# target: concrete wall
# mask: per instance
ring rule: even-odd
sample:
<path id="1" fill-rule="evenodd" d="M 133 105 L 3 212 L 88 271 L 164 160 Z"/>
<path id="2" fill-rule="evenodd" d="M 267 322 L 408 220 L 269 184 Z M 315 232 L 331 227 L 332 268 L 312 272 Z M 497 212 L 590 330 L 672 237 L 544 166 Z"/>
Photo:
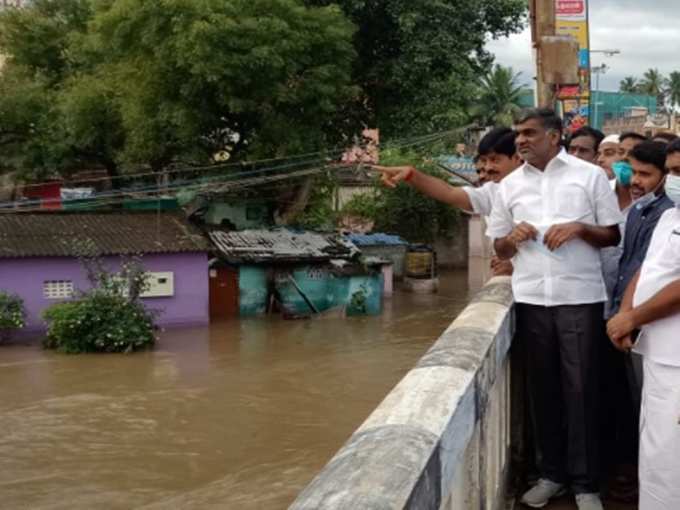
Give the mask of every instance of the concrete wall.
<path id="1" fill-rule="evenodd" d="M 400 382 L 291 506 L 294 510 L 343 509 L 403 509 L 490 510 L 503 507 L 509 465 L 510 423 L 509 350 L 514 329 L 514 318 L 509 278 L 494 278 L 487 284 L 420 361 Z"/>
<path id="2" fill-rule="evenodd" d="M 162 326 L 200 325 L 209 323 L 209 306 L 207 257 L 205 253 L 187 253 L 183 254 L 149 255 L 142 258 L 142 264 L 147 271 L 154 272 L 172 271 L 174 275 L 174 297 L 148 298 L 143 300 L 149 308 L 161 311 L 157 323 Z M 43 282 L 53 280 L 71 280 L 77 289 L 86 290 L 89 286 L 85 272 L 77 259 L 64 257 L 5 259 L 0 260 L 0 290 L 18 294 L 24 301 L 27 314 L 27 326 L 21 333 L 38 333 L 45 330 L 45 325 L 41 317 L 42 311 L 59 300 L 47 299 L 43 297 Z M 121 259 L 117 257 L 107 257 L 104 264 L 111 270 L 117 270 Z"/>
<path id="3" fill-rule="evenodd" d="M 206 223 L 212 225 L 221 225 L 223 221 L 227 221 L 233 224 L 236 229 L 252 229 L 261 228 L 267 224 L 269 219 L 266 205 L 263 203 L 239 204 L 234 204 L 215 202 L 211 203 L 205 216 Z"/>
<path id="4" fill-rule="evenodd" d="M 437 262 L 439 267 L 460 269 L 468 267 L 468 215 L 461 214 L 460 218 L 451 229 L 446 237 L 438 237 L 434 244 L 434 248 L 437 254 Z"/>
<path id="5" fill-rule="evenodd" d="M 493 247 L 491 239 L 485 235 L 486 229 L 486 223 L 483 217 L 477 215 L 469 216 L 468 229 L 468 233 L 469 245 L 467 261 L 468 261 L 468 280 L 470 289 L 479 289 L 488 281 L 491 276 L 491 269 L 490 265 L 493 254 Z"/>
<path id="6" fill-rule="evenodd" d="M 407 245 L 370 245 L 366 246 L 358 246 L 364 256 L 378 257 L 392 261 L 393 265 L 393 274 L 395 278 L 400 279 L 404 277 L 405 271 L 405 258 L 407 249 Z"/>

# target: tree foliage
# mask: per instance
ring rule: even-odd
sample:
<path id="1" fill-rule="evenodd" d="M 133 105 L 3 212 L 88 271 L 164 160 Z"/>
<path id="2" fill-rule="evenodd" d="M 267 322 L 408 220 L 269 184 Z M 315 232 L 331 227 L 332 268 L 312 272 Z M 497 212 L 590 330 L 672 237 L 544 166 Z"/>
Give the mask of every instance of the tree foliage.
<path id="1" fill-rule="evenodd" d="M 524 87 L 520 83 L 520 73 L 515 73 L 512 68 L 495 65 L 491 71 L 480 80 L 480 94 L 477 102 L 473 110 L 484 126 L 493 125 L 512 125 L 514 116 L 520 109 L 519 104 Z"/>
<path id="2" fill-rule="evenodd" d="M 11 150 L 3 151 L 4 162 L 62 169 L 75 162 L 98 162 L 113 174 L 124 168 L 144 165 L 158 171 L 175 161 L 207 162 L 216 151 L 227 149 L 235 156 L 270 156 L 319 148 L 332 142 L 330 120 L 339 108 L 357 95 L 350 76 L 355 53 L 352 44 L 353 26 L 336 6 L 307 8 L 297 0 L 168 0 L 153 2 L 138 0 L 35 0 L 28 8 L 0 13 L 0 51 L 8 55 L 7 72 L 0 76 L 0 90 L 15 89 L 16 93 L 0 101 L 0 125 L 5 126 L 9 110 L 26 113 L 13 120 Z M 29 109 L 21 92 L 26 86 L 35 91 L 42 108 Z"/>
<path id="3" fill-rule="evenodd" d="M 621 80 L 619 86 L 620 92 L 625 93 L 634 94 L 639 92 L 639 83 L 637 78 L 632 76 L 628 76 Z"/>
<path id="4" fill-rule="evenodd" d="M 23 328 L 25 324 L 26 315 L 23 301 L 19 296 L 2 291 L 0 291 L 0 343 L 9 337 L 12 331 Z"/>
<path id="5" fill-rule="evenodd" d="M 668 100 L 672 108 L 675 109 L 680 105 L 680 72 L 674 71 L 670 73 L 668 81 Z"/>
<path id="6" fill-rule="evenodd" d="M 354 65 L 354 78 L 364 93 L 359 104 L 354 105 L 355 110 L 362 110 L 367 125 L 380 127 L 383 136 L 393 137 L 445 129 L 468 122 L 468 112 L 475 99 L 477 77 L 489 71 L 493 58 L 484 48 L 489 37 L 494 38 L 519 30 L 526 10 L 526 0 L 306 0 L 307 5 L 326 5 L 337 2 L 358 28 L 355 44 L 359 56 Z"/>
<path id="7" fill-rule="evenodd" d="M 672 71 L 667 78 L 658 69 L 650 68 L 644 74 L 642 79 L 633 76 L 629 76 L 620 81 L 619 90 L 624 93 L 633 93 L 650 95 L 655 97 L 657 101 L 657 107 L 659 111 L 675 110 L 680 104 L 680 71 Z"/>
<path id="8" fill-rule="evenodd" d="M 233 159 L 278 156 L 329 147 L 368 126 L 379 126 L 385 139 L 455 127 L 469 121 L 470 108 L 478 98 L 477 77 L 491 71 L 492 56 L 484 49 L 487 40 L 521 29 L 526 8 L 525 0 L 167 0 L 34 0 L 25 8 L 0 12 L 0 51 L 9 57 L 0 81 L 0 165 L 64 173 L 78 165 L 96 163 L 113 175 L 142 166 L 158 171 L 176 162 L 206 164 L 214 154 L 227 150 Z"/>
<path id="9" fill-rule="evenodd" d="M 657 98 L 657 107 L 660 111 L 664 108 L 665 104 L 667 85 L 667 80 L 658 69 L 650 68 L 644 73 L 642 81 L 639 84 L 639 89 L 641 93 L 653 96 Z"/>

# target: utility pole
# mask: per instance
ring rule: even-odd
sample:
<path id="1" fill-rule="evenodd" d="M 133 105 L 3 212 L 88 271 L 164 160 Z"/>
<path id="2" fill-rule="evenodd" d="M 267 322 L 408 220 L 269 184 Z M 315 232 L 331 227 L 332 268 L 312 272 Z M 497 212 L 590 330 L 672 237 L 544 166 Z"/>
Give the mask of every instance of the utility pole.
<path id="1" fill-rule="evenodd" d="M 546 64 L 546 56 L 545 47 L 543 43 L 545 37 L 555 36 L 556 31 L 555 26 L 555 0 L 529 0 L 531 21 L 532 43 L 536 65 L 536 90 L 537 106 L 542 107 L 552 107 L 554 102 L 554 90 L 552 84 L 545 83 L 544 76 L 544 68 Z"/>
<path id="2" fill-rule="evenodd" d="M 591 73 L 596 75 L 596 79 L 595 90 L 591 92 L 591 96 L 593 100 L 593 104 L 594 108 L 593 115 L 591 121 L 591 125 L 597 129 L 601 129 L 601 125 L 599 125 L 598 120 L 598 106 L 601 104 L 599 94 L 600 75 L 606 73 L 610 67 L 603 63 L 602 65 L 594 67 L 591 66 Z"/>

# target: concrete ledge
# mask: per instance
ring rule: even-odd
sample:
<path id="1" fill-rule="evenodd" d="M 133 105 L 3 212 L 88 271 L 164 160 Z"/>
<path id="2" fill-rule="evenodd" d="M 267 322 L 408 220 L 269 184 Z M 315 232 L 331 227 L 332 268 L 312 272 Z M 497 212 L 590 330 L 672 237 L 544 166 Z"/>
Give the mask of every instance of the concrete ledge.
<path id="1" fill-rule="evenodd" d="M 471 439 L 486 410 L 491 393 L 508 353 L 514 328 L 510 278 L 494 278 L 472 301 L 414 368 L 398 384 L 330 462 L 292 504 L 292 509 L 439 509 L 449 495 Z"/>

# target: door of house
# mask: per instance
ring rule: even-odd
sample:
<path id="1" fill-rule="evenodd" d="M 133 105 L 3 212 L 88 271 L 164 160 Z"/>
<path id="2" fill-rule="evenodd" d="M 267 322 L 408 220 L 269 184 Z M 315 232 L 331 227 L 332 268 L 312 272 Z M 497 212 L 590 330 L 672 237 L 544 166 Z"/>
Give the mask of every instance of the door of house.
<path id="1" fill-rule="evenodd" d="M 223 267 L 221 268 L 211 268 L 209 275 L 210 319 L 215 320 L 233 318 L 239 315 L 239 296 L 238 273 L 236 269 Z"/>

